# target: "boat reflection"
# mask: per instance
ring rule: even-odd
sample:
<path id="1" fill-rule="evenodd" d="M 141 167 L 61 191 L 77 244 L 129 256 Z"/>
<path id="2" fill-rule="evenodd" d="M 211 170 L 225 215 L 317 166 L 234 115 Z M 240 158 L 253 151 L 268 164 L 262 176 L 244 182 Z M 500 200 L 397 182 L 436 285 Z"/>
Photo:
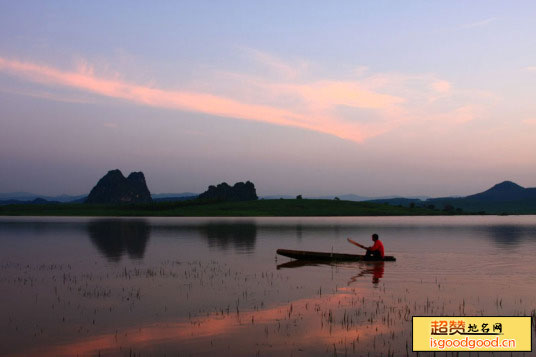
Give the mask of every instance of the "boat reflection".
<path id="1" fill-rule="evenodd" d="M 293 268 L 297 268 L 309 266 L 332 266 L 333 264 L 329 262 L 315 261 L 297 260 L 293 260 L 285 263 L 279 264 L 275 267 L 279 270 L 280 269 Z"/>
<path id="2" fill-rule="evenodd" d="M 369 275 L 372 275 L 372 282 L 375 286 L 379 283 L 381 278 L 383 278 L 385 269 L 385 261 L 363 261 L 342 265 L 346 267 L 356 267 L 360 269 L 359 273 L 351 277 L 346 286 L 348 286 L 357 281 L 361 277 Z M 291 261 L 276 265 L 278 269 L 289 269 L 316 266 L 342 266 L 331 262 L 316 261 L 296 260 Z"/>

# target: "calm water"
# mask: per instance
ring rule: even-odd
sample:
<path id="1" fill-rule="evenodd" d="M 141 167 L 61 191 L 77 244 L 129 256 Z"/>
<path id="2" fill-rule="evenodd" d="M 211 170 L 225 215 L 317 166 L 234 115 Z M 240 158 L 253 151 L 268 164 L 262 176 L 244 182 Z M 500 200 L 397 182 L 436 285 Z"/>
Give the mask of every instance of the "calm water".
<path id="1" fill-rule="evenodd" d="M 177 355 L 276 355 L 291 356 L 330 355 L 411 355 L 411 315 L 536 315 L 536 216 L 504 217 L 279 218 L 161 218 L 139 219 L 64 218 L 0 218 L 0 289 L 2 296 L 0 307 L 0 354 L 5 355 Z M 397 256 L 397 262 L 294 266 L 275 254 L 277 248 L 359 253 L 358 248 L 346 243 L 347 236 L 368 245 L 371 233 L 378 233 L 385 244 L 387 254 Z"/>

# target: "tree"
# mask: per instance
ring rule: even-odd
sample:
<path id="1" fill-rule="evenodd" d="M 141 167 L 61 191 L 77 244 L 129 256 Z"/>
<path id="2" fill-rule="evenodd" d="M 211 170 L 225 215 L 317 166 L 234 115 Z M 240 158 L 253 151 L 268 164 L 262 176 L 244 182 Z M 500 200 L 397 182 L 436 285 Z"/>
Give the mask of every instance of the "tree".
<path id="1" fill-rule="evenodd" d="M 296 198 L 297 200 L 301 200 L 302 199 L 302 195 L 298 195 Z"/>
<path id="2" fill-rule="evenodd" d="M 453 213 L 454 211 L 454 206 L 453 206 L 450 204 L 445 204 L 443 210 L 445 212 L 449 213 Z"/>

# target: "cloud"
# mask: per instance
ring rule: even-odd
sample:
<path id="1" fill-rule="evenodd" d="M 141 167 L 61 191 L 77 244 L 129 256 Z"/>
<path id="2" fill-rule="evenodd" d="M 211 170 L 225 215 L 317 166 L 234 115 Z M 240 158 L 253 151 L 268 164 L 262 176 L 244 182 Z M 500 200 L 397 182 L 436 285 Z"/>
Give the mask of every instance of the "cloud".
<path id="1" fill-rule="evenodd" d="M 497 19 L 494 17 L 490 17 L 492 18 L 489 18 L 475 22 L 466 24 L 460 26 L 460 28 L 465 29 L 480 27 L 485 26 L 491 23 Z"/>
<path id="2" fill-rule="evenodd" d="M 86 64 L 79 65 L 77 71 L 66 71 L 37 64 L 0 58 L 0 70 L 24 78 L 29 81 L 48 85 L 58 85 L 77 89 L 109 97 L 121 99 L 144 105 L 162 108 L 175 109 L 241 119 L 259 121 L 278 125 L 289 126 L 312 130 L 337 136 L 349 140 L 360 141 L 368 136 L 358 125 L 340 122 L 334 117 L 325 112 L 312 112 L 308 110 L 293 110 L 278 106 L 249 103 L 223 96 L 184 90 L 169 90 L 129 83 L 117 78 L 98 77 L 92 68 Z M 283 85 L 272 87 L 296 94 L 306 101 L 326 110 L 335 105 L 341 104 L 355 106 L 378 108 L 402 101 L 394 97 L 372 92 L 351 83 L 337 82 L 318 82 L 311 85 Z"/>
<path id="3" fill-rule="evenodd" d="M 258 75 L 219 72 L 206 74 L 208 84 L 203 90 L 183 88 L 179 90 L 159 88 L 154 85 L 135 84 L 122 79 L 119 74 L 107 75 L 98 75 L 93 66 L 82 60 L 77 63 L 76 70 L 64 70 L 34 63 L 12 60 L 0 57 L 0 71 L 40 84 L 76 90 L 131 102 L 136 104 L 177 110 L 306 129 L 357 142 L 391 131 L 404 125 L 434 118 L 449 124 L 466 122 L 473 116 L 468 108 L 475 108 L 469 101 L 471 96 L 454 89 L 450 82 L 432 75 L 407 75 L 396 73 L 371 74 L 358 80 L 313 78 L 306 80 L 296 78 L 307 70 L 302 61 L 295 66 L 262 52 L 251 50 L 251 54 L 261 67 L 268 66 L 284 76 L 275 78 L 269 74 Z M 351 116 L 357 112 L 340 108 L 353 108 L 371 112 L 371 121 Z M 454 104 L 444 104 L 445 99 L 457 97 Z"/>
<path id="4" fill-rule="evenodd" d="M 305 71 L 308 65 L 305 61 L 301 61 L 297 64 L 291 65 L 284 61 L 270 54 L 256 49 L 248 48 L 242 48 L 243 52 L 249 57 L 259 64 L 260 64 L 274 74 L 279 75 L 287 79 L 293 79 L 297 77 L 304 71 Z"/>
<path id="5" fill-rule="evenodd" d="M 536 72 L 536 66 L 528 66 L 524 68 L 525 71 L 534 72 Z"/>
<path id="6" fill-rule="evenodd" d="M 449 121 L 454 124 L 461 124 L 469 122 L 474 120 L 480 117 L 481 113 L 481 109 L 477 106 L 473 105 L 464 105 L 454 109 L 454 110 L 441 118 L 445 121 Z"/>
<path id="7" fill-rule="evenodd" d="M 357 66 L 354 70 L 354 74 L 358 77 L 360 77 L 364 75 L 368 72 L 369 72 L 369 67 L 367 66 Z"/>
<path id="8" fill-rule="evenodd" d="M 59 85 L 74 88 L 109 97 L 118 98 L 145 105 L 163 108 L 175 109 L 243 119 L 256 120 L 281 125 L 295 126 L 308 129 L 323 131 L 318 128 L 307 124 L 307 120 L 301 114 L 273 107 L 248 104 L 227 98 L 204 93 L 167 90 L 133 84 L 114 78 L 110 79 L 98 77 L 86 66 L 80 67 L 77 72 L 64 71 L 50 67 L 25 62 L 15 61 L 0 58 L 0 70 L 24 77 L 30 81 L 50 85 Z M 337 135 L 336 131 L 330 134 Z"/>
<path id="9" fill-rule="evenodd" d="M 49 91 L 41 91 L 24 89 L 24 90 L 8 88 L 0 88 L 0 92 L 31 97 L 62 102 L 68 103 L 85 104 L 94 103 L 95 101 L 89 98 L 84 98 L 80 96 L 69 95 L 47 92 Z"/>
<path id="10" fill-rule="evenodd" d="M 443 80 L 438 80 L 432 83 L 432 88 L 436 91 L 440 93 L 447 93 L 449 92 L 451 88 L 451 84 L 447 81 Z"/>

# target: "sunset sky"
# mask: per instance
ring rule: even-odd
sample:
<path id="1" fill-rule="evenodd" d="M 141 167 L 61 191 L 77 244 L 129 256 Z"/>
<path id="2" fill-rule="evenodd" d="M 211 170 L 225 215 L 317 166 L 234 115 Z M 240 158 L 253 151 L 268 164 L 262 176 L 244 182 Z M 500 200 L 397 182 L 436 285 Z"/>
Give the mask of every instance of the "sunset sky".
<path id="1" fill-rule="evenodd" d="M 87 193 L 107 170 L 144 171 L 151 192 L 203 192 L 209 184 L 252 180 L 261 195 L 284 194 L 322 195 L 352 193 L 365 196 L 400 195 L 464 195 L 479 192 L 501 181 L 510 179 L 525 187 L 536 187 L 536 1 L 471 1 L 268 1 L 0 1 L 0 192 L 25 191 L 48 195 Z"/>

